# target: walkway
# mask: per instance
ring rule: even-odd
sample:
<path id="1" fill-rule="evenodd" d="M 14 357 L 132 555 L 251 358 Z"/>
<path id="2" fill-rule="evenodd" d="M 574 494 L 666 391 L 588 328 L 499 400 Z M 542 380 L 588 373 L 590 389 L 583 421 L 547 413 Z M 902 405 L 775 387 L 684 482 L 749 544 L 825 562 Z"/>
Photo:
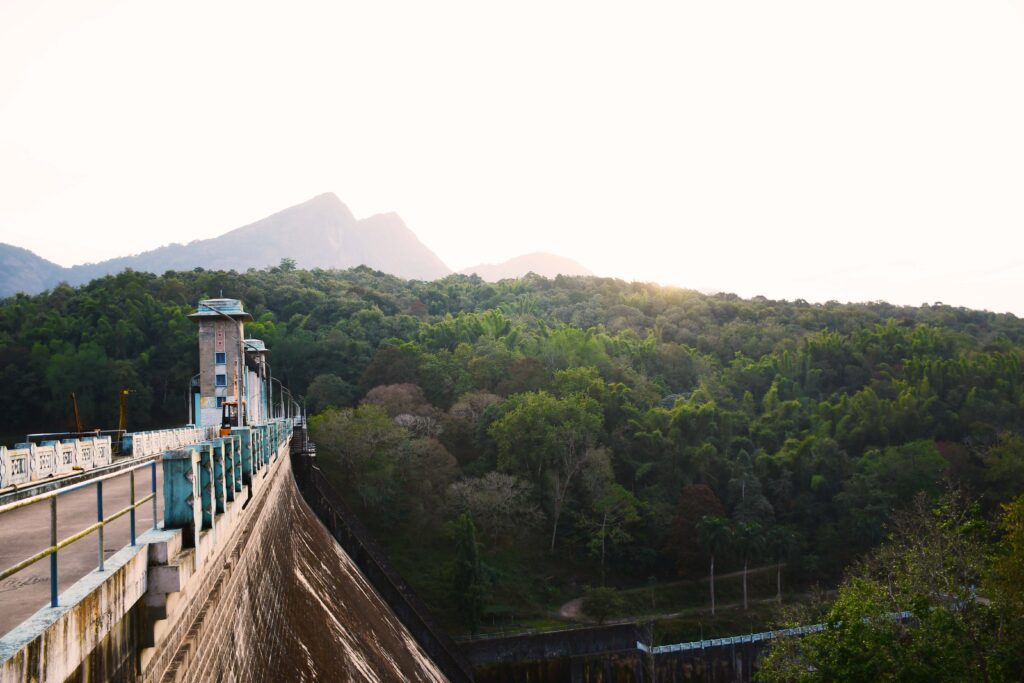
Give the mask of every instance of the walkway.
<path id="1" fill-rule="evenodd" d="M 4 514 L 0 519 L 0 569 L 5 569 L 48 547 L 50 538 L 50 505 L 47 500 Z M 0 582 L 0 635 L 5 634 L 39 609 L 49 605 L 49 557 L 44 559 Z M 87 486 L 57 498 L 58 540 L 69 537 L 96 521 L 96 486 Z M 59 593 L 63 591 L 98 566 L 98 533 L 94 532 L 58 552 Z M 129 475 L 103 481 L 103 501 L 104 513 L 107 517 L 129 505 Z M 105 556 L 108 557 L 129 544 L 129 514 L 125 515 L 104 527 Z M 138 508 L 136 518 L 137 535 L 152 527 L 152 503 L 148 502 Z M 136 499 L 149 495 L 151 488 L 151 469 L 136 470 Z M 158 519 L 162 516 L 162 468 L 157 466 Z"/>

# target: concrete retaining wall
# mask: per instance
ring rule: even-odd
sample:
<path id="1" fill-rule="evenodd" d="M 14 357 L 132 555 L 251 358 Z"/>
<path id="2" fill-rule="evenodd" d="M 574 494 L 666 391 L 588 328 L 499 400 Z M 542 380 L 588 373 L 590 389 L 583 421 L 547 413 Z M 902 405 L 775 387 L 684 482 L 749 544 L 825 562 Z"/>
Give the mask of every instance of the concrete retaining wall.
<path id="1" fill-rule="evenodd" d="M 652 657 L 637 647 L 637 642 L 648 642 L 650 633 L 635 623 L 609 626 L 516 636 L 482 639 L 463 643 L 462 648 L 472 665 L 477 683 L 552 683 L 566 681 L 585 683 L 642 683 L 653 681 Z"/>

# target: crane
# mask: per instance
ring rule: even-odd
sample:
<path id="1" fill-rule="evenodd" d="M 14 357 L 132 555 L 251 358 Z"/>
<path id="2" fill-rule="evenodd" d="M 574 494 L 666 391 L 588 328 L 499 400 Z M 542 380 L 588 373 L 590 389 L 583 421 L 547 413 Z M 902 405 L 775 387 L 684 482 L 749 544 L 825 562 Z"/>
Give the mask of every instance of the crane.
<path id="1" fill-rule="evenodd" d="M 71 396 L 73 410 L 76 433 L 80 435 L 84 431 L 81 420 L 75 393 L 71 391 L 70 398 Z"/>
<path id="2" fill-rule="evenodd" d="M 119 393 L 119 413 L 118 424 L 115 443 L 115 449 L 119 450 L 120 444 L 126 430 L 127 424 L 127 399 L 130 394 L 134 393 L 132 389 L 122 388 Z"/>

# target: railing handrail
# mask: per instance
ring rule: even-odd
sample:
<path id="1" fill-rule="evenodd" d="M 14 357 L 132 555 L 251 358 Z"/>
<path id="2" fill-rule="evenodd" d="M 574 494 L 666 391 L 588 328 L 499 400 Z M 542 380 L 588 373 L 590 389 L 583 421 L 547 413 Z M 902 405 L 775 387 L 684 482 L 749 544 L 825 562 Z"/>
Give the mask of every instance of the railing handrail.
<path id="1" fill-rule="evenodd" d="M 130 515 L 130 547 L 137 546 L 136 525 L 136 510 L 142 505 L 151 501 L 153 506 L 153 530 L 160 528 L 157 513 L 158 498 L 157 491 L 157 471 L 158 461 L 162 460 L 159 453 L 147 453 L 137 456 L 139 461 L 115 471 L 24 498 L 0 506 L 0 516 L 45 501 L 50 501 L 50 543 L 46 548 L 1 571 L 0 580 L 5 579 L 48 557 L 50 558 L 50 571 L 51 607 L 58 607 L 58 582 L 57 565 L 58 551 L 94 532 L 98 532 L 98 571 L 104 571 L 104 527 L 124 515 Z M 96 504 L 96 521 L 61 540 L 57 540 L 57 501 L 59 496 L 79 490 L 94 485 L 97 491 Z M 105 517 L 103 510 L 103 482 L 128 475 L 130 479 L 129 505 Z M 135 472 L 144 468 L 151 468 L 151 492 L 142 498 L 136 499 Z M 207 437 L 204 442 L 213 441 L 211 426 L 192 426 L 181 429 L 196 430 Z M 294 425 L 296 421 L 282 418 L 269 420 L 253 427 L 268 426 L 272 423 L 284 423 Z M 212 492 L 213 483 L 211 479 L 211 518 L 216 508 Z M 291 436 L 282 431 L 275 447 Z M 195 443 L 187 443 L 184 447 L 192 447 Z M 267 448 L 272 444 L 268 439 Z M 146 438 L 144 433 L 136 433 Z"/>
<path id="2" fill-rule="evenodd" d="M 17 501 L 0 506 L 0 515 L 38 502 L 93 485 L 98 482 L 118 477 L 145 467 L 151 467 L 154 463 L 154 459 L 150 459 L 132 466 L 102 476 L 91 478 L 81 482 L 42 493 Z"/>
<path id="3" fill-rule="evenodd" d="M 740 643 L 774 639 L 780 637 L 787 637 L 820 632 L 830 627 L 828 623 L 813 624 L 726 637 L 694 641 L 650 647 L 648 651 L 654 654 L 659 654 L 733 645 Z M 909 611 L 888 613 L 885 617 L 902 621 L 909 619 L 914 615 Z M 865 621 L 869 620 L 866 616 Z"/>
<path id="4" fill-rule="evenodd" d="M 50 608 L 58 607 L 58 583 L 59 579 L 57 567 L 58 554 L 60 550 L 94 532 L 98 532 L 98 570 L 103 572 L 105 559 L 104 532 L 105 526 L 126 514 L 130 514 L 130 546 L 137 546 L 136 525 L 136 509 L 151 500 L 153 505 L 153 529 L 157 529 L 157 459 L 151 459 L 146 462 L 82 482 L 0 506 L 0 515 L 46 500 L 50 500 L 50 545 L 43 550 L 1 571 L 0 581 L 14 575 L 49 556 L 50 560 Z M 61 540 L 57 540 L 57 496 L 80 489 L 86 486 L 96 486 L 97 496 L 96 501 L 97 521 Z M 126 475 L 130 477 L 130 504 L 106 517 L 103 512 L 103 481 Z M 135 471 L 146 467 L 151 468 L 151 493 L 140 499 L 135 498 Z"/>

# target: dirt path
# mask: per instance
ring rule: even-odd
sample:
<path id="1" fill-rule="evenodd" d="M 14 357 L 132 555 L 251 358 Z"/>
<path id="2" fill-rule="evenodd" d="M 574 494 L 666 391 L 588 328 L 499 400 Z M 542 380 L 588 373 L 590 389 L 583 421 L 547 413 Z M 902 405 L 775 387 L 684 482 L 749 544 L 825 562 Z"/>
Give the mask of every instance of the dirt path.
<path id="1" fill-rule="evenodd" d="M 558 611 L 559 617 L 576 620 L 581 618 L 582 597 L 578 597 L 561 605 Z M 680 585 L 686 583 L 709 583 L 709 577 L 705 576 L 694 581 L 680 581 L 658 584 L 658 588 Z M 777 564 L 771 564 L 748 569 L 748 576 L 771 570 L 775 572 Z M 703 608 L 694 608 L 681 612 L 669 613 L 662 615 L 645 615 L 654 618 L 669 618 L 698 611 Z M 719 580 L 741 576 L 744 572 L 741 570 L 728 573 L 715 575 L 715 579 Z M 769 602 L 774 601 L 775 597 L 759 600 L 751 600 L 748 602 Z M 650 586 L 625 590 L 630 591 L 650 590 Z M 736 605 L 722 605 L 720 609 L 725 609 Z M 787 566 L 783 563 L 783 567 Z"/>

